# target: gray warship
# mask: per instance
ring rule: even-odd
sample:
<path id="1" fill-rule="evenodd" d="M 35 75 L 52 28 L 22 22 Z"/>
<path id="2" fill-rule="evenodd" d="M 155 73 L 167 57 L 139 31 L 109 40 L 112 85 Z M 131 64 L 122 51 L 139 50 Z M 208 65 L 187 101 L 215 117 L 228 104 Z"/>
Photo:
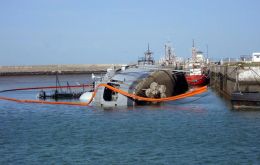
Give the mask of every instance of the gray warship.
<path id="1" fill-rule="evenodd" d="M 148 44 L 148 50 L 144 53 L 144 57 L 140 57 L 137 64 L 133 65 L 123 65 L 120 69 L 112 68 L 108 68 L 105 76 L 101 77 L 91 76 L 94 80 L 94 86 L 96 87 L 100 84 L 106 84 L 115 88 L 119 89 L 128 93 L 143 97 L 150 98 L 164 98 L 184 93 L 188 90 L 188 85 L 185 76 L 184 72 L 167 67 L 156 64 Z M 97 106 L 105 107 L 126 106 L 131 106 L 147 104 L 155 104 L 150 102 L 136 100 L 116 92 L 106 87 L 99 87 L 93 100 L 90 105 Z M 79 98 L 83 102 L 88 102 L 93 93 L 89 92 L 86 92 Z"/>

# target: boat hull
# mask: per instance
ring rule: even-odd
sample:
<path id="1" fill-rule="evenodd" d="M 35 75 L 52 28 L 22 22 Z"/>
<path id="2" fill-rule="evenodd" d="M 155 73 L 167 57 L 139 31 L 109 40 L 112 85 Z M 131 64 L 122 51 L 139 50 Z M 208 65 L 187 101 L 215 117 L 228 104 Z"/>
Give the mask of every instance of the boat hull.
<path id="1" fill-rule="evenodd" d="M 187 75 L 185 76 L 187 81 L 189 85 L 194 86 L 201 86 L 206 85 L 208 81 L 207 78 L 208 80 L 207 76 L 203 75 Z"/>

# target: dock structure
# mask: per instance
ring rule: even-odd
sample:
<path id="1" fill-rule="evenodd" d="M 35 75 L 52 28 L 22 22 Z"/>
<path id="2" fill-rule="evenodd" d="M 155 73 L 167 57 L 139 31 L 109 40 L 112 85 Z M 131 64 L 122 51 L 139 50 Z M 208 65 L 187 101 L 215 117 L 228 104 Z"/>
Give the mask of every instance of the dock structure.
<path id="1" fill-rule="evenodd" d="M 51 75 L 59 73 L 60 74 L 83 74 L 100 73 L 104 73 L 106 72 L 108 68 L 114 67 L 116 68 L 120 68 L 121 64 L 73 64 L 75 65 L 72 64 L 68 65 L 41 65 L 21 66 L 0 66 L 0 76 L 7 76 L 26 75 Z"/>
<path id="2" fill-rule="evenodd" d="M 232 104 L 235 109 L 240 108 L 260 108 L 260 63 L 246 63 L 239 62 L 231 64 L 224 64 L 220 65 L 216 64 L 211 64 L 210 69 L 210 85 L 219 91 L 224 94 L 230 99 Z"/>

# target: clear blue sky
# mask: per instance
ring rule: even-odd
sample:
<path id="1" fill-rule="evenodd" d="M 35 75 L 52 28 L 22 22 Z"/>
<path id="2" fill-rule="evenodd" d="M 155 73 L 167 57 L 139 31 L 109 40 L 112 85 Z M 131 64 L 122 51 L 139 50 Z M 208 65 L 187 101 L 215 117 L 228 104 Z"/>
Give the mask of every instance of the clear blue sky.
<path id="1" fill-rule="evenodd" d="M 217 59 L 223 57 L 238 57 L 241 55 L 250 54 L 255 51 L 260 51 L 260 14 L 259 10 L 260 4 L 260 0 L 156 0 L 70 0 L 2 0 L 0 3 L 0 65 L 28 65 L 51 64 L 80 64 L 103 63 L 124 63 L 135 62 L 139 56 L 143 56 L 143 52 L 147 49 L 147 44 L 149 41 L 151 50 L 154 52 L 154 57 L 158 60 L 163 54 L 164 45 L 167 41 L 171 41 L 174 47 L 177 56 L 187 57 L 191 56 L 191 51 L 192 39 L 194 39 L 198 48 L 204 52 L 206 48 L 208 44 L 210 57 Z"/>

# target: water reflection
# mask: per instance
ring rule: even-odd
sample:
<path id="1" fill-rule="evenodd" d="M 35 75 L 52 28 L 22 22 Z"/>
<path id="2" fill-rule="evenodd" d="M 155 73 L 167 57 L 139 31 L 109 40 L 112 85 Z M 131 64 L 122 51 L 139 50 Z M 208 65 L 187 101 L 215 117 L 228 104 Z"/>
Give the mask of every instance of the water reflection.
<path id="1" fill-rule="evenodd" d="M 127 107 L 118 107 L 106 109 L 92 106 L 84 107 L 67 106 L 63 105 L 21 104 L 4 101 L 0 101 L 0 164 L 39 164 L 43 163 L 48 164 L 167 164 L 260 164 L 260 159 L 259 155 L 260 151 L 260 111 L 232 111 L 225 100 L 210 89 L 205 95 L 198 96 L 176 101 L 167 102 L 158 105 Z M 30 80 L 19 80 L 20 86 L 30 86 L 31 84 L 26 82 L 35 82 L 35 77 Z M 8 84 L 1 82 L 6 90 L 17 85 L 16 82 Z M 20 93 L 16 96 L 23 97 L 33 96 L 33 93 Z M 85 75 L 78 80 L 85 81 Z M 40 86 L 41 82 L 32 84 Z M 51 81 L 49 78 L 44 81 Z"/>

